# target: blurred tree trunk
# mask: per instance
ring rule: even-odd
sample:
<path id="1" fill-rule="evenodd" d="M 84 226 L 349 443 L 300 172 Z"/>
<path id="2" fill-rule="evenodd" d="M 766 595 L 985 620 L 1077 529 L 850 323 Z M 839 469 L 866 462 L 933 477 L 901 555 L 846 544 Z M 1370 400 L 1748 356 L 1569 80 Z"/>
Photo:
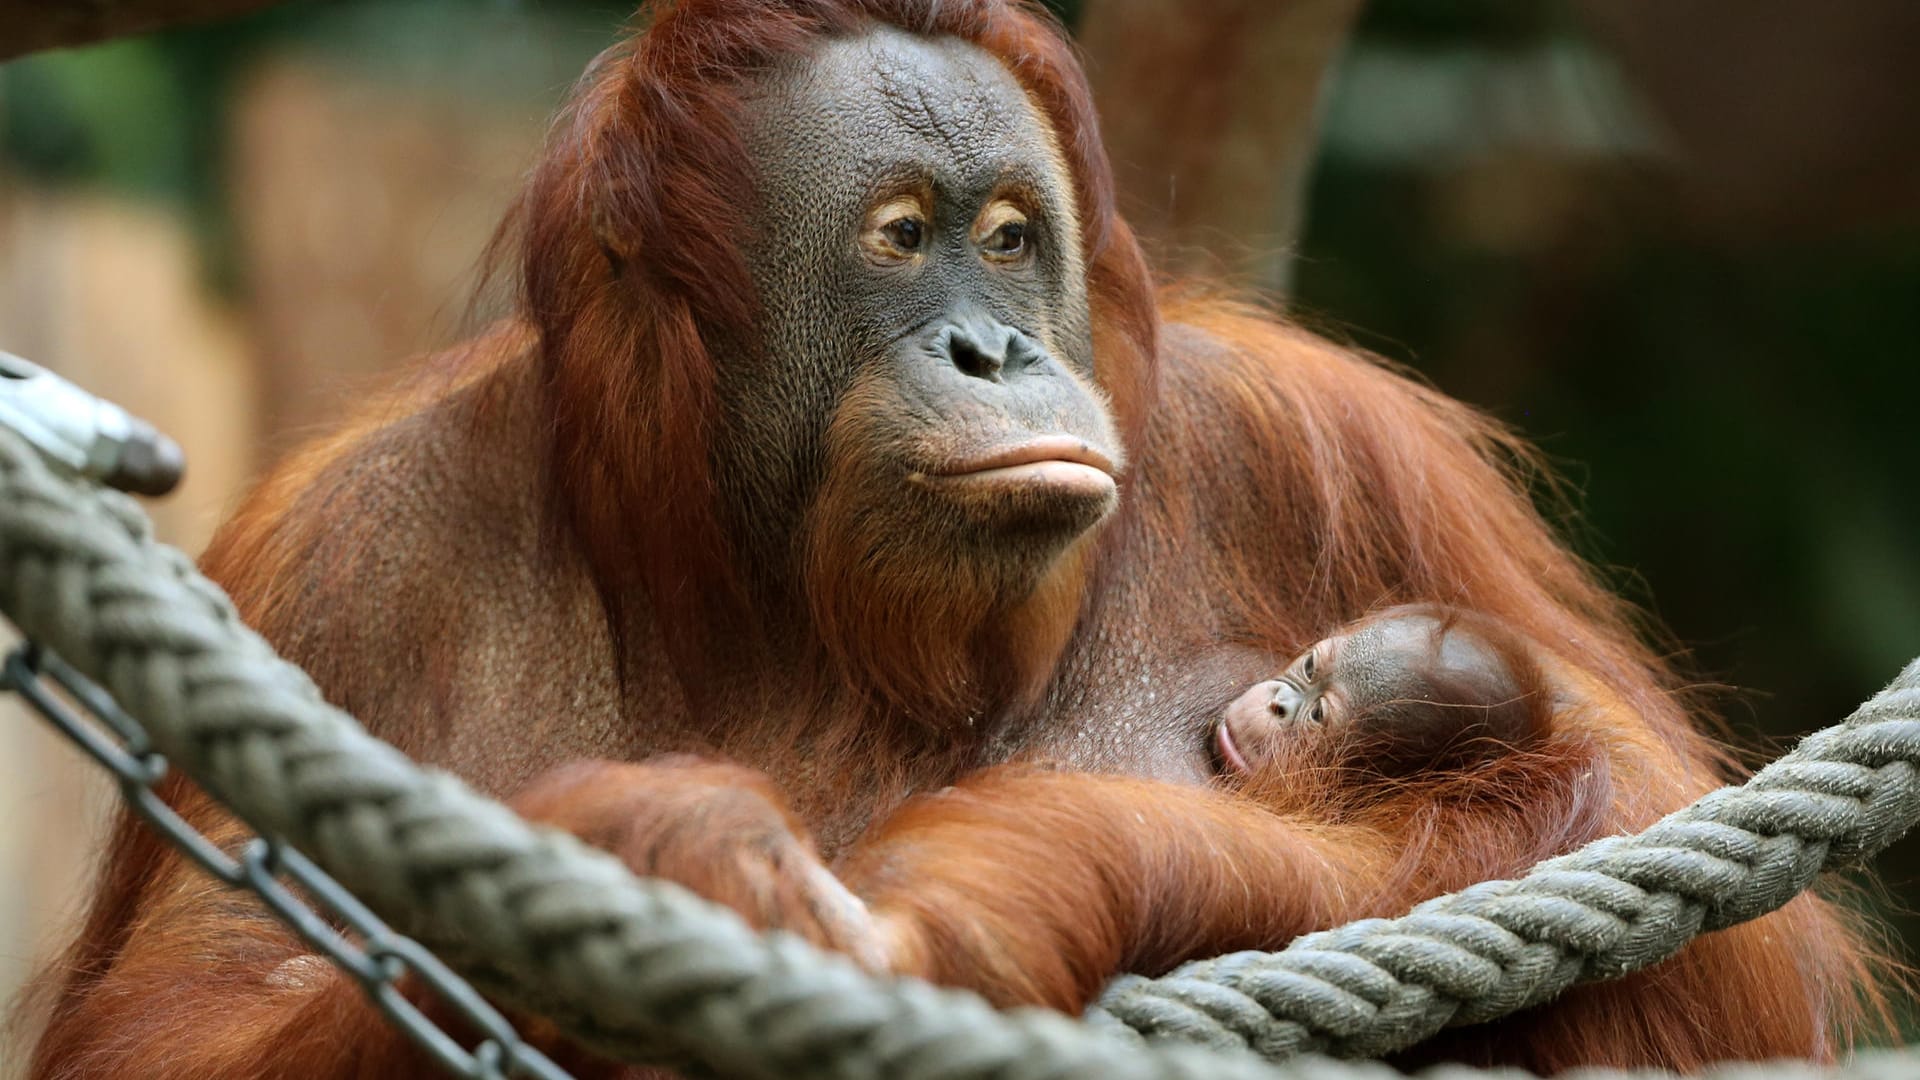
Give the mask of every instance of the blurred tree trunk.
<path id="1" fill-rule="evenodd" d="M 1234 280 L 1266 289 L 1284 290 L 1317 144 L 1323 91 L 1364 0 L 1219 0 L 1199 5 L 1187 0 L 1088 0 L 1081 21 L 1080 38 L 1129 219 L 1156 250 L 1159 264 L 1169 270 L 1223 272 Z"/>
<path id="2" fill-rule="evenodd" d="M 274 0 L 0 0 L 0 60 L 42 49 L 82 44 L 112 37 L 147 32 L 180 23 L 213 19 L 268 6 Z"/>

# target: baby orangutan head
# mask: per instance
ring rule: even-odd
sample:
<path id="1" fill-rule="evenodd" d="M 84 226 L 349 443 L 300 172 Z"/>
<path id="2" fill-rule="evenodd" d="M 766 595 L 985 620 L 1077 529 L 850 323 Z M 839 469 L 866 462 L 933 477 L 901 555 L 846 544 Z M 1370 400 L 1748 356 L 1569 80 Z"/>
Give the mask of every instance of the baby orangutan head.
<path id="1" fill-rule="evenodd" d="M 1309 745 L 1336 746 L 1344 762 L 1391 774 L 1458 766 L 1545 734 L 1551 722 L 1551 700 L 1532 647 L 1514 631 L 1490 618 L 1433 604 L 1391 608 L 1358 621 L 1313 644 L 1275 678 L 1255 685 L 1227 707 L 1215 730 L 1215 751 L 1221 769 L 1230 774 L 1254 774 L 1287 752 Z"/>

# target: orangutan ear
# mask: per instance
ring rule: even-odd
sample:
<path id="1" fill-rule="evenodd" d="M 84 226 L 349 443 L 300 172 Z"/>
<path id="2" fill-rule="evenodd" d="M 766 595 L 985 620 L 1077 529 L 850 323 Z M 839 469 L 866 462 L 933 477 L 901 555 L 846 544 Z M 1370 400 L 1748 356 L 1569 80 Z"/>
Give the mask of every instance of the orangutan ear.
<path id="1" fill-rule="evenodd" d="M 606 260 L 613 278 L 623 277 L 629 260 L 618 241 L 618 235 L 604 201 L 596 200 L 590 215 L 590 227 L 593 238 Z"/>

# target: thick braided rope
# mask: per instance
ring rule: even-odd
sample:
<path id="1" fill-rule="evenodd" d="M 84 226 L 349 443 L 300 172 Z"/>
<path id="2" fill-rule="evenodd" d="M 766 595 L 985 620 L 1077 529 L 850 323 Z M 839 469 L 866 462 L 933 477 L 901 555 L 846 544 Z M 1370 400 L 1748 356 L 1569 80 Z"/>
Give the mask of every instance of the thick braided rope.
<path id="1" fill-rule="evenodd" d="M 1920 814 L 1920 659 L 1842 724 L 1816 733 L 1742 785 L 1716 791 L 1636 835 L 1607 838 L 1540 865 L 1518 880 L 1488 882 L 1424 903 L 1402 918 L 1366 920 L 1300 938 L 1280 953 L 1242 953 L 1191 963 L 1157 980 L 1126 976 L 1114 983 L 1088 1016 L 1097 1026 L 1224 1048 L 1250 1048 L 1273 1061 L 1308 1051 L 1344 1057 L 1375 1057 L 1413 1045 L 1447 1026 L 1478 1023 L 1547 1001 L 1576 983 L 1613 978 L 1668 958 L 1698 934 L 1751 919 L 1781 907 L 1826 869 L 1873 855 L 1901 836 Z"/>
<path id="2" fill-rule="evenodd" d="M 636 880 L 615 861 L 551 831 L 535 829 L 451 777 L 420 769 L 322 701 L 310 681 L 241 625 L 225 598 L 179 554 L 154 543 L 132 502 L 55 476 L 11 433 L 0 431 L 0 612 L 103 685 L 148 726 L 158 746 L 257 828 L 299 846 L 396 924 L 426 940 L 508 999 L 549 1015 L 595 1043 L 634 1058 L 696 1062 L 731 1075 L 849 1077 L 1388 1077 L 1382 1067 L 1306 1057 L 1276 1069 L 1250 1057 L 1168 1045 L 1135 1046 L 1037 1010 L 997 1014 L 978 998 L 907 981 L 875 979 L 788 936 L 754 934 L 735 917 L 665 882 Z M 1209 1022 L 1238 1015 L 1228 999 L 1255 1002 L 1275 1032 L 1295 1023 L 1283 1002 L 1330 1003 L 1306 1030 L 1346 1053 L 1370 1037 L 1390 1050 L 1429 1024 L 1429 1000 L 1447 996 L 1446 1020 L 1488 1019 L 1528 1002 L 1538 989 L 1630 969 L 1672 951 L 1671 939 L 1778 907 L 1825 861 L 1877 851 L 1914 817 L 1915 666 L 1845 726 L 1822 734 L 1747 786 L 1759 803 L 1728 791 L 1658 826 L 1659 844 L 1611 841 L 1550 864 L 1520 883 L 1498 883 L 1427 905 L 1404 921 L 1366 923 L 1309 939 L 1308 962 L 1265 978 L 1266 955 L 1221 958 L 1212 992 L 1189 969 L 1171 982 L 1183 1007 L 1214 996 Z M 1912 1075 L 1876 1057 L 1841 1073 L 1795 1066 L 1716 1071 L 1726 1078 Z M 1251 1023 L 1228 1027 L 1241 1044 L 1292 1050 Z M 1144 1024 L 1149 1033 L 1211 1034 L 1154 1016 Z M 1478 977 L 1506 958 L 1502 971 L 1551 969 L 1547 978 Z M 1338 1010 L 1375 1015 L 1371 1024 L 1339 1024 Z M 1151 984 L 1130 981 L 1118 1000 L 1146 996 Z M 1734 896 L 1735 866 L 1752 892 Z"/>

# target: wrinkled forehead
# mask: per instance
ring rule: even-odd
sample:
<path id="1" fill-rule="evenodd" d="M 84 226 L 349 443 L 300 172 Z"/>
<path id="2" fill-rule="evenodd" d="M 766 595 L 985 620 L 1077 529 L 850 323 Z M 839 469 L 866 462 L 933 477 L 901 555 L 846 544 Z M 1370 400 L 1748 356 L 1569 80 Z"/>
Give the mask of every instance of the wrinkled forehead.
<path id="1" fill-rule="evenodd" d="M 815 51 L 769 72 L 749 96 L 743 133 L 761 168 L 763 181 L 778 190 L 803 177 L 817 182 L 823 169 L 868 177 L 934 168 L 936 180 L 965 185 L 988 184 L 1036 170 L 1056 175 L 1026 177 L 1058 185 L 1060 165 L 1045 122 L 1015 79 L 998 59 L 975 45 L 953 38 L 924 38 L 890 27 L 878 27 L 857 36 L 826 40 Z"/>

